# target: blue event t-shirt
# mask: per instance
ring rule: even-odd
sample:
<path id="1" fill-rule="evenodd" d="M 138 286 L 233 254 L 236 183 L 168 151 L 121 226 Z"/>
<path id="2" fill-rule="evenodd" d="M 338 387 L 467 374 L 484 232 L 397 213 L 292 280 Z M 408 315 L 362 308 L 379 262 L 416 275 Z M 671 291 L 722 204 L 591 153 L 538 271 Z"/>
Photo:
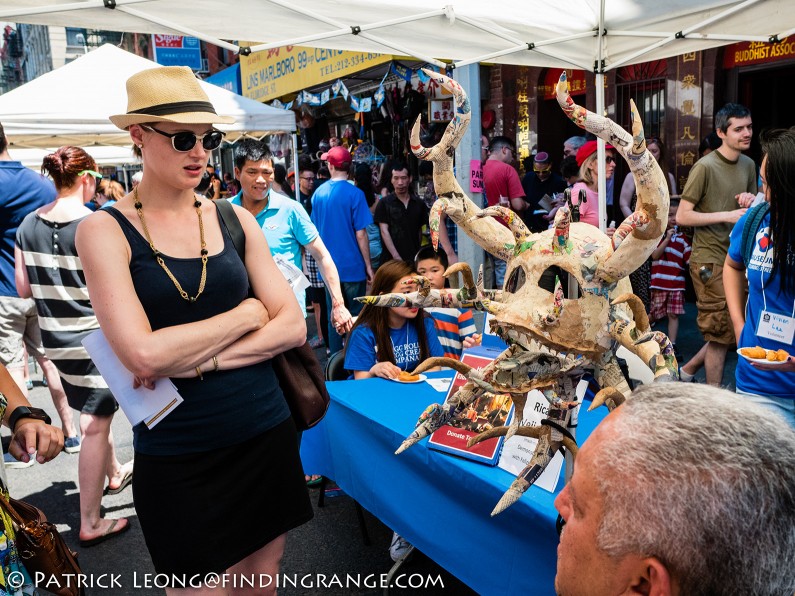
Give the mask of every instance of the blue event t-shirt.
<path id="1" fill-rule="evenodd" d="M 295 265 L 298 269 L 302 269 L 301 248 L 318 237 L 318 232 L 302 205 L 296 201 L 271 189 L 269 193 L 267 206 L 255 216 L 257 222 L 260 226 L 265 236 L 272 255 L 278 254 L 283 256 Z M 306 317 L 305 290 L 294 291 L 305 318 Z M 235 205 L 242 206 L 242 192 L 227 200 Z"/>
<path id="2" fill-rule="evenodd" d="M 365 325 L 360 325 L 354 329 L 348 341 L 346 349 L 344 368 L 353 371 L 368 371 L 377 363 L 376 352 L 377 348 L 375 335 L 370 327 Z M 397 329 L 390 328 L 390 336 L 395 357 L 395 364 L 404 371 L 412 371 L 420 362 L 420 346 L 415 326 L 407 319 L 403 326 Z M 444 351 L 438 339 L 432 317 L 425 317 L 423 321 L 428 342 L 429 353 L 433 357 L 444 357 Z M 422 316 L 421 312 L 417 315 Z"/>
<path id="3" fill-rule="evenodd" d="M 365 230 L 373 221 L 364 193 L 346 180 L 330 180 L 317 188 L 312 198 L 312 207 L 311 220 L 315 225 L 337 268 L 341 282 L 359 282 L 366 280 L 366 267 L 354 233 L 358 230 Z"/>
<path id="4" fill-rule="evenodd" d="M 51 181 L 27 168 L 17 161 L 0 161 L 0 235 L 0 296 L 9 297 L 17 297 L 14 273 L 14 250 L 17 229 L 27 214 L 54 200 L 57 194 L 55 187 Z"/>
<path id="5" fill-rule="evenodd" d="M 770 236 L 770 213 L 768 212 L 754 236 L 754 248 L 747 269 L 749 294 L 745 315 L 745 323 L 738 343 L 738 347 L 747 347 L 760 346 L 766 349 L 774 350 L 783 349 L 792 354 L 794 346 L 756 335 L 756 331 L 766 302 L 768 311 L 792 317 L 795 296 L 784 292 L 780 293 L 780 276 L 771 277 L 773 257 L 773 247 Z M 739 391 L 753 394 L 795 399 L 795 374 L 775 371 L 764 371 L 753 368 L 747 360 L 739 357 L 736 372 L 736 386 Z M 729 257 L 736 262 L 743 263 L 742 233 L 749 211 L 735 225 L 730 236 Z"/>

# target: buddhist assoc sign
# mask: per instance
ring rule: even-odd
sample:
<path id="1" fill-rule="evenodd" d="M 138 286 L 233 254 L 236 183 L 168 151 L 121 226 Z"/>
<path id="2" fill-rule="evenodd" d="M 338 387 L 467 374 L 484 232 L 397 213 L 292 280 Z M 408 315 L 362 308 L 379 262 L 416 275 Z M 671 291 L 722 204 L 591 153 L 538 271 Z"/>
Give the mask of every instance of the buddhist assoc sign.
<path id="1" fill-rule="evenodd" d="M 242 95 L 260 101 L 267 101 L 360 71 L 393 60 L 391 55 L 366 52 L 357 52 L 298 46 L 284 46 L 269 50 L 253 53 L 248 56 L 240 55 Z M 249 42 L 241 42 L 241 46 L 256 45 Z"/>
<path id="2" fill-rule="evenodd" d="M 795 58 L 795 37 L 788 37 L 777 43 L 755 42 L 744 42 L 731 45 L 724 50 L 724 68 L 728 68 L 774 62 L 780 60 L 791 59 Z"/>

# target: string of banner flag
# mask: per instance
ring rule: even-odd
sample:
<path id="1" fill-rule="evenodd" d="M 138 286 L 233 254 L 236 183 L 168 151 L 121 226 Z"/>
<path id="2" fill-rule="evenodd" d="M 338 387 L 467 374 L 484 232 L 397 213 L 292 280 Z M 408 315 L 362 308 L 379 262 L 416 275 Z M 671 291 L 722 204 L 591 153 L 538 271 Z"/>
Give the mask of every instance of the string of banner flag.
<path id="1" fill-rule="evenodd" d="M 304 105 L 313 106 L 321 106 L 336 98 L 341 96 L 344 100 L 349 102 L 351 108 L 357 113 L 372 112 L 374 102 L 376 109 L 381 107 L 386 97 L 384 82 L 389 74 L 393 74 L 405 81 L 410 82 L 415 73 L 421 84 L 431 87 L 435 85 L 425 73 L 420 69 L 415 70 L 393 61 L 378 87 L 371 97 L 358 96 L 350 93 L 342 80 L 338 79 L 328 88 L 318 93 L 311 93 L 305 90 L 299 92 L 292 101 L 285 103 L 277 99 L 269 104 L 273 107 L 287 110 Z M 439 73 L 438 67 L 427 65 L 422 67 Z"/>

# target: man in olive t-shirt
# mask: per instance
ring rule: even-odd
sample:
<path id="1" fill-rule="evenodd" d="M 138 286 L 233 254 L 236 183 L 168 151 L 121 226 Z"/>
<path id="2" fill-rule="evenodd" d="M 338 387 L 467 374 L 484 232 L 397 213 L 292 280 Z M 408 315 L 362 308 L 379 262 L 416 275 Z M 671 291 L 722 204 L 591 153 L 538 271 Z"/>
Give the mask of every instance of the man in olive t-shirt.
<path id="1" fill-rule="evenodd" d="M 715 116 L 716 133 L 724 141 L 720 147 L 697 162 L 692 169 L 682 195 L 676 217 L 678 225 L 695 227 L 694 236 L 689 267 L 697 298 L 698 315 L 697 324 L 707 343 L 682 369 L 682 380 L 689 380 L 704 364 L 707 383 L 718 386 L 722 383 L 723 371 L 727 349 L 736 342 L 725 298 L 722 277 L 722 271 L 727 252 L 731 230 L 753 200 L 757 190 L 755 163 L 741 152 L 751 147 L 752 123 L 750 111 L 739 104 L 727 104 Z"/>

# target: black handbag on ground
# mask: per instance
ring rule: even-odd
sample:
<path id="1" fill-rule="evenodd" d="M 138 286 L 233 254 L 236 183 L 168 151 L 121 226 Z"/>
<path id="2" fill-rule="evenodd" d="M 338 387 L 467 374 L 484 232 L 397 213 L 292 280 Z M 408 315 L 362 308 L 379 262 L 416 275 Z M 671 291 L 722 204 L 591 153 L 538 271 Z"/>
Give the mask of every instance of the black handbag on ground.
<path id="1" fill-rule="evenodd" d="M 317 424 L 324 417 L 330 402 L 330 397 L 326 388 L 324 374 L 319 362 L 308 342 L 305 342 L 302 346 L 288 350 L 274 357 L 271 362 L 295 423 L 298 430 L 306 430 Z M 241 260 L 245 261 L 245 236 L 241 225 L 232 205 L 227 201 L 222 199 L 215 202 L 220 218 L 225 224 Z"/>
<path id="2" fill-rule="evenodd" d="M 0 506 L 8 515 L 12 521 L 16 539 L 16 543 L 20 559 L 31 576 L 48 591 L 60 596 L 81 596 L 83 589 L 77 587 L 78 579 L 82 573 L 76 558 L 77 554 L 69 549 L 54 524 L 50 523 L 43 512 L 29 503 L 11 498 L 6 499 L 5 495 L 0 492 Z"/>

